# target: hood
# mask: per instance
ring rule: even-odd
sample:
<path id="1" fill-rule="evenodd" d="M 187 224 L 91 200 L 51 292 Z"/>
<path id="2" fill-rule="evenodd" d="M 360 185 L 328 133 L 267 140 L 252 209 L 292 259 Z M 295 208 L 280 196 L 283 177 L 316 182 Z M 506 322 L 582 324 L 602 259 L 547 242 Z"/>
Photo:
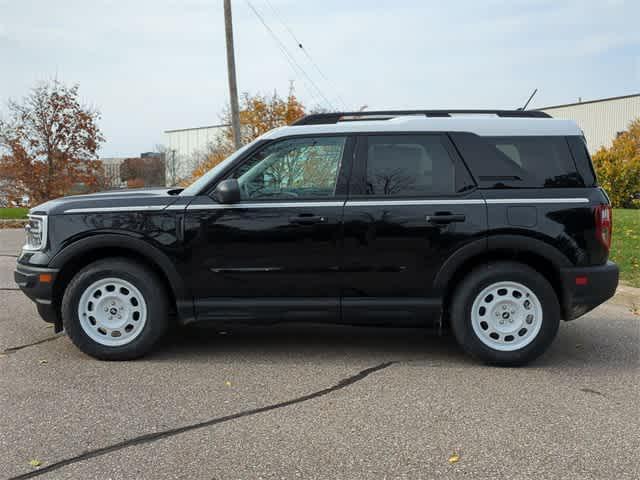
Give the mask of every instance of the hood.
<path id="1" fill-rule="evenodd" d="M 108 191 L 81 195 L 74 195 L 51 200 L 32 208 L 30 214 L 54 215 L 61 214 L 81 213 L 86 210 L 96 212 L 102 211 L 107 212 L 111 209 L 115 211 L 121 211 L 127 208 L 145 210 L 161 210 L 172 204 L 179 198 L 177 194 L 182 190 L 179 188 L 139 188 Z"/>

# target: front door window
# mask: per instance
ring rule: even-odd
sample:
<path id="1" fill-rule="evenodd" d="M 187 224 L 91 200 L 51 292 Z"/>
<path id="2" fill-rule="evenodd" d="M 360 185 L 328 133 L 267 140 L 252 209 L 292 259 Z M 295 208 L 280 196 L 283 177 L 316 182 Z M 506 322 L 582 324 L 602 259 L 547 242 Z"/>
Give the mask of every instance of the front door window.
<path id="1" fill-rule="evenodd" d="M 242 200 L 310 198 L 334 197 L 346 139 L 345 137 L 316 137 L 285 140 L 269 145 L 255 154 L 234 172 L 233 178 L 237 178 L 240 186 Z"/>

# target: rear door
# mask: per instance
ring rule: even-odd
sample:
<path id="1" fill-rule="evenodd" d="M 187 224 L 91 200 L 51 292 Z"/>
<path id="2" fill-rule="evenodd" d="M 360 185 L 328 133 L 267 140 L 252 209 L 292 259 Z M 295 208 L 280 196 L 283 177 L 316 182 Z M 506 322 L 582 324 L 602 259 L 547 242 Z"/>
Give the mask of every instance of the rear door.
<path id="1" fill-rule="evenodd" d="M 410 323 L 423 324 L 429 317 L 438 319 L 442 304 L 442 289 L 435 284 L 435 279 L 443 264 L 459 249 L 473 241 L 483 247 L 487 220 L 485 203 L 464 165 L 446 134 L 411 133 L 387 135 L 369 134 L 358 136 L 349 197 L 345 206 L 342 308 L 345 320 L 395 324 Z"/>

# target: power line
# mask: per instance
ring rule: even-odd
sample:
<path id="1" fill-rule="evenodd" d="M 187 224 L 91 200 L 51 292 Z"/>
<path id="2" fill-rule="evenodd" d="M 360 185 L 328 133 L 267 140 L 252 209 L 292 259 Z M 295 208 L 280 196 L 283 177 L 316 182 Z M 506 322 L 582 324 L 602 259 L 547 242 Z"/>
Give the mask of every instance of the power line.
<path id="1" fill-rule="evenodd" d="M 342 104 L 345 109 L 347 109 L 346 103 L 339 93 L 338 89 L 334 85 L 324 73 L 313 59 L 308 51 L 297 37 L 293 31 L 283 19 L 282 15 L 273 5 L 270 0 L 265 0 L 265 1 L 279 21 L 291 36 L 297 46 L 304 54 L 308 60 L 319 74 L 335 92 L 338 99 Z"/>
<path id="2" fill-rule="evenodd" d="M 275 41 L 278 47 L 293 70 L 302 74 L 315 89 L 321 100 L 325 102 L 332 110 L 333 108 L 331 103 L 320 89 L 311 78 L 290 53 L 284 44 L 266 22 L 263 17 L 251 3 L 249 0 L 245 0 L 247 4 L 261 22 L 265 28 Z M 312 88 L 306 85 L 315 102 L 317 97 Z M 307 83 L 303 78 L 303 83 Z"/>
<path id="3" fill-rule="evenodd" d="M 272 29 L 271 29 L 262 16 L 252 4 L 249 0 L 245 0 L 247 4 L 269 33 L 276 42 L 290 65 L 295 70 L 299 70 L 315 89 L 323 101 L 333 110 L 335 109 L 332 104 L 313 80 L 294 58 L 283 43 Z"/>

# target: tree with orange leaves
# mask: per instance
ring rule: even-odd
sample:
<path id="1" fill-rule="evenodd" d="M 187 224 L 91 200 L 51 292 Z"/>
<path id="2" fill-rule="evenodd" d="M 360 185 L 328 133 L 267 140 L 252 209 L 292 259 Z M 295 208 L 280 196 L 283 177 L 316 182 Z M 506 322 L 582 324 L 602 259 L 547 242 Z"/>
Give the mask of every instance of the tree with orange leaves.
<path id="1" fill-rule="evenodd" d="M 296 98 L 292 87 L 286 99 L 281 98 L 275 91 L 272 96 L 268 97 L 260 94 L 252 95 L 244 93 L 241 99 L 240 119 L 242 144 L 245 144 L 274 128 L 291 124 L 306 114 L 303 104 Z M 232 130 L 230 126 L 225 128 L 219 141 L 209 146 L 202 159 L 195 168 L 190 179 L 185 183 L 189 184 L 226 158 L 234 151 Z M 222 116 L 224 124 L 230 124 L 230 112 L 226 109 Z"/>
<path id="2" fill-rule="evenodd" d="M 68 86 L 56 80 L 35 87 L 21 102 L 11 100 L 8 104 L 9 115 L 7 120 L 0 121 L 0 177 L 3 181 L 0 185 L 1 193 L 12 205 L 21 204 L 26 199 L 32 205 L 71 193 L 80 185 L 86 192 L 97 189 L 97 177 L 101 170 L 96 153 L 104 138 L 96 122 L 99 118 L 99 112 L 80 103 L 78 96 L 78 85 Z"/>

